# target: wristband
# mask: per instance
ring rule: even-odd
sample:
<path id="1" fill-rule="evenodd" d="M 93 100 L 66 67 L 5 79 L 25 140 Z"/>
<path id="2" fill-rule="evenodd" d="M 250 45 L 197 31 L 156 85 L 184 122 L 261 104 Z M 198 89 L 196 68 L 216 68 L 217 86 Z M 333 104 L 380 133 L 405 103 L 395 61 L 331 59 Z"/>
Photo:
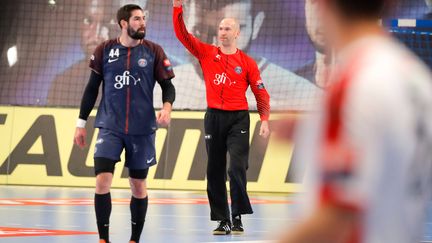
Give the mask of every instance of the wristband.
<path id="1" fill-rule="evenodd" d="M 80 119 L 78 119 L 76 125 L 76 127 L 81 128 L 85 128 L 86 122 L 86 120 Z"/>

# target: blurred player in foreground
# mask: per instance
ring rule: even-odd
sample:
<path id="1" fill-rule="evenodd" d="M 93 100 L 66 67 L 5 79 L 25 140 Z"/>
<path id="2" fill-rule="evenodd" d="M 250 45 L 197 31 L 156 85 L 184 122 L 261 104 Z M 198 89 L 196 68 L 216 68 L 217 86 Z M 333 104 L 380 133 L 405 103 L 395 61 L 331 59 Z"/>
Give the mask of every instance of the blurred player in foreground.
<path id="1" fill-rule="evenodd" d="M 155 136 L 157 124 L 168 125 L 170 121 L 171 108 L 175 98 L 175 89 L 171 82 L 174 75 L 171 65 L 162 48 L 158 45 L 145 39 L 146 27 L 144 11 L 139 5 L 129 4 L 120 8 L 117 13 L 117 21 L 121 29 L 120 37 L 106 41 L 98 45 L 90 61 L 91 74 L 82 99 L 80 113 L 75 134 L 75 143 L 82 148 L 86 145 L 86 121 L 96 101 L 100 84 L 103 84 L 101 103 L 96 116 L 95 127 L 99 128 L 98 138 L 96 142 L 94 158 L 96 179 L 95 202 L 95 207 L 100 243 L 109 243 L 109 221 L 112 207 L 110 190 L 112 182 L 115 165 L 120 159 L 121 152 L 125 149 L 125 165 L 129 170 L 129 179 L 132 195 L 130 204 L 131 218 L 131 243 L 139 242 L 147 211 L 148 203 L 146 180 L 150 166 L 156 165 Z M 157 81 L 162 89 L 163 107 L 156 118 L 153 103 L 153 90 Z"/>
<path id="2" fill-rule="evenodd" d="M 247 192 L 247 183 L 246 172 L 248 168 L 250 119 L 248 109 L 248 102 L 246 96 L 246 90 L 250 87 L 255 96 L 258 110 L 261 120 L 260 135 L 265 138 L 269 135 L 269 126 L 268 121 L 270 113 L 269 96 L 261 79 L 259 70 L 255 61 L 242 51 L 238 49 L 237 42 L 240 32 L 240 27 L 238 21 L 232 18 L 225 18 L 220 22 L 218 30 L 219 46 L 207 44 L 201 41 L 187 31 L 183 18 L 183 0 L 173 0 L 173 22 L 176 35 L 179 40 L 200 62 L 204 76 L 206 91 L 207 104 L 208 108 L 204 120 L 206 146 L 208 158 L 207 171 L 207 190 L 211 211 L 211 220 L 220 221 L 218 226 L 212 234 L 223 235 L 234 233 L 241 235 L 244 231 L 241 219 L 241 214 L 252 214 L 253 212 Z M 231 214 L 233 222 L 231 226 L 230 212 L 226 186 L 227 151 L 231 157 L 228 172 L 230 180 Z"/>
<path id="3" fill-rule="evenodd" d="M 319 113 L 310 121 L 305 123 L 297 135 L 301 161 L 308 163 L 306 212 L 305 219 L 282 237 L 280 242 L 287 243 L 391 243 L 413 243 L 421 240 L 430 192 L 432 164 L 432 79 L 427 67 L 416 58 L 411 52 L 395 41 L 379 25 L 379 19 L 389 7 L 390 1 L 382 0 L 319 0 L 327 36 L 337 56 L 337 70 L 333 71 L 331 85 Z"/>

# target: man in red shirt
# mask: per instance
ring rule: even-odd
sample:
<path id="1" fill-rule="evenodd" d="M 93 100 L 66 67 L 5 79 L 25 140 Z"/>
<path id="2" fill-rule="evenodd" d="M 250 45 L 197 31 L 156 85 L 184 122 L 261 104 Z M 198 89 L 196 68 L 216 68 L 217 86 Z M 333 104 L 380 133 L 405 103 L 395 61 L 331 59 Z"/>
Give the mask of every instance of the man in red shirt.
<path id="1" fill-rule="evenodd" d="M 249 85 L 256 98 L 258 111 L 261 119 L 260 135 L 266 138 L 269 134 L 269 127 L 268 122 L 270 110 L 269 96 L 261 79 L 259 70 L 253 59 L 237 48 L 237 40 L 240 30 L 237 20 L 230 18 L 223 19 L 219 24 L 218 33 L 219 46 L 210 45 L 202 42 L 189 33 L 185 26 L 183 18 L 182 0 L 173 0 L 174 11 L 173 16 L 174 29 L 177 37 L 184 46 L 199 60 L 204 76 L 208 109 L 205 116 L 205 135 L 208 158 L 207 175 L 207 190 L 211 211 L 211 220 L 220 221 L 218 226 L 212 234 L 223 235 L 233 233 L 243 234 L 243 228 L 240 215 L 253 213 L 246 189 L 247 180 L 246 173 L 248 166 L 249 140 L 249 130 L 250 124 L 247 99 L 245 94 Z M 226 185 L 226 157 L 228 151 L 230 158 L 230 165 L 228 171 L 230 182 L 231 212 L 233 224 L 231 224 Z"/>

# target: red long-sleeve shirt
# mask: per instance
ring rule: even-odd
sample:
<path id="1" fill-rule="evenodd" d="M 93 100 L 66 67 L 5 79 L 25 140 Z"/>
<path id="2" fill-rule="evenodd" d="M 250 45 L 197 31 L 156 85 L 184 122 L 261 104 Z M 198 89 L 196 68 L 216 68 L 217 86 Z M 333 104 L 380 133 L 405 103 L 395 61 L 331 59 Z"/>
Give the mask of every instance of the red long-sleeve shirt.
<path id="1" fill-rule="evenodd" d="M 248 103 L 245 94 L 249 85 L 256 98 L 258 111 L 260 115 L 261 120 L 268 120 L 270 111 L 269 96 L 261 79 L 259 70 L 255 61 L 239 49 L 235 54 L 224 54 L 218 47 L 204 43 L 188 32 L 184 24 L 182 7 L 174 7 L 173 20 L 175 33 L 180 42 L 199 60 L 203 72 L 206 89 L 207 107 L 218 109 L 231 111 L 240 110 L 248 110 Z"/>

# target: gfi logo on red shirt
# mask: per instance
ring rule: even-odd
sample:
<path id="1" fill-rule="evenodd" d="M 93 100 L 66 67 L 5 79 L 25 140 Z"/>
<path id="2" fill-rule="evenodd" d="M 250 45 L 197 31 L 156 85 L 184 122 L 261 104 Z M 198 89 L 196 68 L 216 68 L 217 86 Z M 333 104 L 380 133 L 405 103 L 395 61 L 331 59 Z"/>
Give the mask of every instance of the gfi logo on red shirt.
<path id="1" fill-rule="evenodd" d="M 215 77 L 214 81 L 213 81 L 215 85 L 226 84 L 226 83 L 230 85 L 230 86 L 236 84 L 236 82 L 235 81 L 231 81 L 231 80 L 224 71 L 222 74 L 216 74 Z"/>

